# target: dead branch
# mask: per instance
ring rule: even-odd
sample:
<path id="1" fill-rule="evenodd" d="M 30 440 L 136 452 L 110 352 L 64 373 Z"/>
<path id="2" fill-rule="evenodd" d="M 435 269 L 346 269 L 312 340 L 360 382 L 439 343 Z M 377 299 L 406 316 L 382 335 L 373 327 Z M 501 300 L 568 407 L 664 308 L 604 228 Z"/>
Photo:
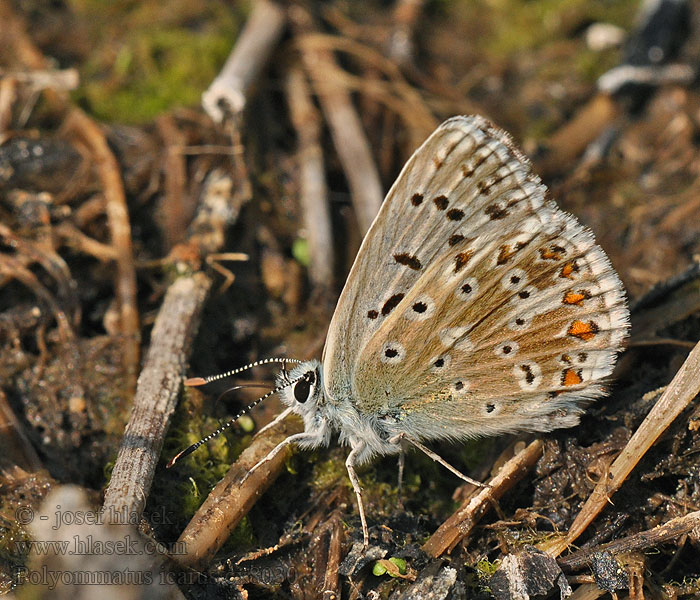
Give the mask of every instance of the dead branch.
<path id="1" fill-rule="evenodd" d="M 577 551 L 557 560 L 563 569 L 574 571 L 582 568 L 590 563 L 594 554 L 607 551 L 615 555 L 621 553 L 634 552 L 647 549 L 677 538 L 692 531 L 700 526 L 700 511 L 695 511 L 684 516 L 672 519 L 666 523 L 657 526 L 651 529 L 606 543 L 595 547 Z"/>
<path id="2" fill-rule="evenodd" d="M 621 486 L 638 462 L 679 414 L 700 391 L 700 343 L 698 343 L 689 355 L 654 407 L 649 413 L 610 468 L 608 476 L 600 480 L 579 513 L 566 536 L 543 543 L 540 548 L 553 556 L 558 556 L 583 533 L 589 525 L 608 503 L 610 498 Z"/>
<path id="3" fill-rule="evenodd" d="M 537 461 L 542 453 L 544 445 L 541 439 L 537 439 L 503 465 L 497 474 L 489 483 L 490 487 L 485 487 L 477 494 L 463 503 L 461 507 L 441 525 L 422 547 L 425 552 L 431 556 L 438 557 L 445 552 L 450 552 L 459 542 L 470 534 L 473 528 L 482 516 L 491 508 L 493 503 L 499 499 L 519 481 Z"/>
<path id="4" fill-rule="evenodd" d="M 129 389 L 134 389 L 139 365 L 140 345 L 140 333 L 137 300 L 137 286 L 128 209 L 119 166 L 100 127 L 80 109 L 72 108 L 65 122 L 65 127 L 76 134 L 90 149 L 96 164 L 106 202 L 106 210 L 111 236 L 111 241 L 117 254 L 117 278 L 115 286 L 120 312 L 120 324 L 124 347 L 124 368 L 129 381 Z"/>
<path id="5" fill-rule="evenodd" d="M 169 422 L 176 405 L 188 353 L 198 326 L 200 313 L 211 284 L 210 279 L 201 272 L 179 278 L 168 289 L 154 326 L 144 368 L 140 375 L 132 409 L 109 485 L 105 493 L 103 508 L 106 513 L 140 517 L 146 501 Z"/>
<path id="6" fill-rule="evenodd" d="M 242 111 L 246 103 L 250 87 L 263 69 L 282 35 L 285 23 L 285 12 L 280 6 L 267 0 L 257 0 L 254 4 L 251 14 L 243 30 L 221 72 L 202 95 L 202 104 L 205 110 L 215 122 L 222 122 L 228 112 L 236 114 Z"/>
<path id="7" fill-rule="evenodd" d="M 322 148 L 320 139 L 321 133 L 320 117 L 310 98 L 311 93 L 303 72 L 299 68 L 291 66 L 286 81 L 286 90 L 292 124 L 295 128 L 298 141 L 297 153 L 300 172 L 300 198 L 304 221 L 304 234 L 308 240 L 310 254 L 309 277 L 316 288 L 322 291 L 331 287 L 333 280 L 333 244 Z"/>
<path id="8" fill-rule="evenodd" d="M 340 69 L 329 51 L 312 49 L 300 42 L 302 61 L 318 97 L 325 117 L 328 123 L 335 147 L 347 178 L 358 223 L 363 234 L 368 230 L 378 211 L 383 198 L 382 186 L 374 159 L 360 119 L 347 90 L 336 82 Z M 289 13 L 297 38 L 301 38 L 312 29 L 312 19 L 308 12 L 300 6 L 293 6 Z"/>

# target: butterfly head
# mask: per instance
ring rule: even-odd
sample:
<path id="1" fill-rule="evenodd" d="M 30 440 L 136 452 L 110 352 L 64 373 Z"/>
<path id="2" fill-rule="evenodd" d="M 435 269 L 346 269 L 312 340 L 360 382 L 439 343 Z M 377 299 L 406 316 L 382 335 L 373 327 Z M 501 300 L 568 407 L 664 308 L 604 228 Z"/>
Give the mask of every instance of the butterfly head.
<path id="1" fill-rule="evenodd" d="M 289 371 L 283 369 L 278 376 L 278 387 L 283 388 L 280 393 L 283 402 L 306 420 L 307 417 L 314 417 L 319 411 L 324 402 L 323 387 L 321 377 L 321 363 L 317 360 L 302 362 Z"/>

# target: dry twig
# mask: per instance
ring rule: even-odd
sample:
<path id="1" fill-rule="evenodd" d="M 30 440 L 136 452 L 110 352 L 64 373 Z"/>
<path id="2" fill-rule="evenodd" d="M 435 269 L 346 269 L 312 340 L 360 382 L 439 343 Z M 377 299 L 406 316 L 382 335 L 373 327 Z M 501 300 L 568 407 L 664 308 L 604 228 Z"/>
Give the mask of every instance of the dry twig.
<path id="1" fill-rule="evenodd" d="M 285 12 L 278 4 L 267 0 L 257 0 L 245 27 L 221 72 L 202 95 L 202 104 L 205 110 L 215 122 L 222 122 L 228 113 L 237 114 L 243 110 L 247 100 L 249 89 L 264 67 L 283 33 L 285 22 Z"/>
<path id="2" fill-rule="evenodd" d="M 331 287 L 333 280 L 333 249 L 330 214 L 328 204 L 323 155 L 320 139 L 321 133 L 320 117 L 310 98 L 310 91 L 303 72 L 298 68 L 292 65 L 287 76 L 286 89 L 291 121 L 296 131 L 298 142 L 297 154 L 300 172 L 300 198 L 304 221 L 305 235 L 308 241 L 310 254 L 309 277 L 316 288 L 322 291 Z"/>
<path id="3" fill-rule="evenodd" d="M 498 500 L 520 480 L 541 456 L 543 449 L 543 441 L 538 439 L 532 442 L 524 449 L 504 464 L 496 475 L 489 483 L 490 487 L 486 487 L 480 490 L 478 494 L 465 501 L 461 507 L 441 525 L 422 547 L 425 552 L 431 556 L 437 557 L 445 552 L 449 552 L 463 539 L 470 534 L 473 528 L 481 517 L 491 508 L 493 502 Z"/>
<path id="4" fill-rule="evenodd" d="M 383 198 L 382 186 L 366 135 L 359 117 L 346 88 L 338 84 L 340 69 L 329 51 L 313 49 L 303 43 L 299 43 L 303 63 L 318 97 L 325 117 L 328 122 L 335 147 L 347 178 L 358 223 L 363 234 L 368 230 L 378 211 Z M 294 26 L 296 36 L 300 39 L 312 29 L 312 18 L 300 5 L 290 9 L 290 19 Z"/>
<path id="5" fill-rule="evenodd" d="M 105 493 L 103 508 L 108 515 L 114 514 L 140 517 L 146 501 L 169 422 L 176 405 L 187 356 L 199 323 L 199 315 L 212 282 L 202 273 L 197 273 L 192 276 L 178 278 L 168 289 L 154 326 L 144 368 L 140 375 L 132 409 L 109 485 Z"/>

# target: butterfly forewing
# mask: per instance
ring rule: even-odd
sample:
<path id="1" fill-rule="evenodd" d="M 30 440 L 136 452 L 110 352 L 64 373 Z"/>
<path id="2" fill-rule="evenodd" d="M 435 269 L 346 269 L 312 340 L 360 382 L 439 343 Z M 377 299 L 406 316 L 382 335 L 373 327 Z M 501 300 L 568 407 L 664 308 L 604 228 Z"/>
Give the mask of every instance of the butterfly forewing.
<path id="1" fill-rule="evenodd" d="M 392 188 L 362 246 L 338 304 L 324 354 L 324 378 L 330 398 L 348 397 L 362 413 L 375 414 L 425 438 L 458 437 L 523 429 L 546 430 L 576 423 L 580 402 L 601 395 L 600 380 L 609 375 L 628 326 L 628 314 L 620 282 L 590 233 L 545 197 L 546 190 L 508 136 L 479 117 L 457 117 L 446 122 L 414 153 Z"/>

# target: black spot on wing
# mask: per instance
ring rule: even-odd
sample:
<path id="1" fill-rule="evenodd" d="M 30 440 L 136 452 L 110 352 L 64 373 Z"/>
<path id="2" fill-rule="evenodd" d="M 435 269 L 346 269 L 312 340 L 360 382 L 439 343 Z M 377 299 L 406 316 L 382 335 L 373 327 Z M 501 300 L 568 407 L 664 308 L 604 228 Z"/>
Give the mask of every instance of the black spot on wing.
<path id="1" fill-rule="evenodd" d="M 393 295 L 386 301 L 381 310 L 381 314 L 384 316 L 388 315 L 401 301 L 405 295 L 403 293 L 399 293 Z"/>
<path id="2" fill-rule="evenodd" d="M 402 265 L 407 266 L 413 270 L 419 270 L 423 267 L 420 261 L 415 255 L 410 255 L 407 253 L 394 254 L 394 258 L 397 263 Z"/>

